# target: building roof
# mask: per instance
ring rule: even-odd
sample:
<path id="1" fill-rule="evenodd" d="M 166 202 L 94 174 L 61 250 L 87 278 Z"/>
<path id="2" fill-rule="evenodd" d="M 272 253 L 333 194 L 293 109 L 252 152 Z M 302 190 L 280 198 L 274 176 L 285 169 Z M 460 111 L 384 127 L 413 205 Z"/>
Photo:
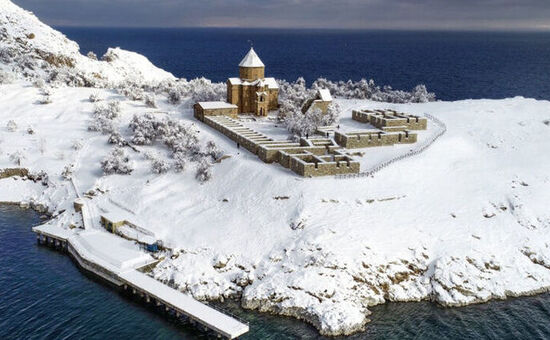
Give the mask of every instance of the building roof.
<path id="1" fill-rule="evenodd" d="M 226 102 L 218 101 L 211 101 L 207 102 L 200 102 L 196 103 L 198 104 L 204 109 L 221 109 L 234 108 L 238 108 L 237 105 L 231 104 Z"/>
<path id="2" fill-rule="evenodd" d="M 257 85 L 259 84 L 258 80 L 253 81 L 251 82 L 245 81 L 239 78 L 229 78 L 228 81 L 229 81 L 231 85 L 241 85 L 246 86 Z M 278 89 L 279 87 L 274 77 L 268 77 L 261 80 L 264 85 L 268 85 L 269 90 L 270 89 Z"/>
<path id="3" fill-rule="evenodd" d="M 248 52 L 239 64 L 240 67 L 266 67 L 255 52 L 253 48 L 251 47 L 250 51 Z"/>
<path id="4" fill-rule="evenodd" d="M 319 89 L 318 92 L 318 97 L 323 101 L 332 101 L 333 99 L 331 95 L 329 90 L 327 89 Z"/>

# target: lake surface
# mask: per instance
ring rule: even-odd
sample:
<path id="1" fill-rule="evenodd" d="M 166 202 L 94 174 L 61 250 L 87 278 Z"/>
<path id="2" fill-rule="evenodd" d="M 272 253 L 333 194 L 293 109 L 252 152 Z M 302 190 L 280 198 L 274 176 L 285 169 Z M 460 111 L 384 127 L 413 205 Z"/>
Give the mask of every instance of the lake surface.
<path id="1" fill-rule="evenodd" d="M 37 244 L 31 227 L 40 223 L 39 215 L 30 210 L 22 210 L 17 207 L 0 205 L 0 318 L 0 339 L 205 339 L 206 337 L 193 329 L 172 322 L 143 305 L 120 294 L 109 286 L 88 277 L 78 270 L 68 256 Z M 430 303 L 394 303 L 372 308 L 373 314 L 367 331 L 344 339 L 550 339 L 550 294 L 544 294 L 532 297 L 519 298 L 460 308 L 442 308 Z M 316 330 L 304 323 L 293 319 L 245 311 L 233 303 L 224 306 L 250 322 L 251 332 L 241 339 L 320 339 Z"/>
<path id="2" fill-rule="evenodd" d="M 251 41 L 266 66 L 266 75 L 293 81 L 302 75 L 308 83 L 322 76 L 332 80 L 358 80 L 362 78 L 373 79 L 380 85 L 389 85 L 396 89 L 409 90 L 418 84 L 424 84 L 442 100 L 453 100 L 473 98 L 499 98 L 521 96 L 539 99 L 550 99 L 550 33 L 456 32 L 345 31 L 315 30 L 229 29 L 206 28 L 202 29 L 149 29 L 91 28 L 57 27 L 71 39 L 79 43 L 83 54 L 93 50 L 99 56 L 104 54 L 107 48 L 116 46 L 143 54 L 155 64 L 179 77 L 190 79 L 203 76 L 216 81 L 225 81 L 228 77 L 238 75 L 238 64 L 248 50 Z"/>

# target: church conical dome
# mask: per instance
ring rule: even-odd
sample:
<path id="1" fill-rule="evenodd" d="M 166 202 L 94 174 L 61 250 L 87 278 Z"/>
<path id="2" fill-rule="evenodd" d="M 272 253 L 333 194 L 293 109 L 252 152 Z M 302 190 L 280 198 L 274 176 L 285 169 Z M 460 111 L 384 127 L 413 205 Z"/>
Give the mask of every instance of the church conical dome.
<path id="1" fill-rule="evenodd" d="M 239 67 L 265 67 L 265 66 L 256 53 L 252 47 L 239 64 Z"/>

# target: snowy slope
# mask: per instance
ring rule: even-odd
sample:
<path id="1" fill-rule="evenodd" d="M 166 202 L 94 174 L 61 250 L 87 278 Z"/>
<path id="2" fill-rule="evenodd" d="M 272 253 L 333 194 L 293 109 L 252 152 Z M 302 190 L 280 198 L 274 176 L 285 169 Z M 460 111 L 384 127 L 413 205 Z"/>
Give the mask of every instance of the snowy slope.
<path id="1" fill-rule="evenodd" d="M 22 199 L 44 203 L 53 211 L 71 208 L 74 190 L 60 175 L 66 163 L 76 163 L 75 181 L 81 193 L 99 187 L 93 200 L 99 209 L 112 209 L 113 202 L 125 208 L 140 225 L 162 239 L 175 252 L 154 271 L 155 278 L 168 281 L 199 298 L 214 299 L 242 294 L 243 306 L 303 318 L 313 323 L 325 334 L 349 333 L 362 327 L 367 320 L 369 306 L 389 301 L 433 300 L 446 305 L 460 305 L 546 290 L 550 285 L 550 215 L 546 203 L 550 198 L 550 159 L 543 154 L 550 149 L 549 102 L 522 98 L 396 105 L 364 101 L 338 100 L 345 109 L 343 120 L 347 119 L 353 108 L 391 108 L 416 114 L 431 113 L 447 124 L 448 132 L 422 154 L 393 164 L 371 177 L 349 179 L 321 178 L 302 178 L 276 164 L 265 164 L 218 133 L 194 120 L 189 109 L 176 110 L 163 98 L 159 98 L 159 111 L 104 90 L 99 94 L 108 100 L 122 99 L 122 113 L 117 122 L 122 133 L 128 137 L 127 124 L 134 113 L 156 112 L 194 124 L 202 139 L 215 141 L 230 157 L 214 165 L 214 178 L 203 185 L 195 180 L 192 166 L 182 173 L 151 174 L 149 161 L 142 154 L 130 153 L 137 169 L 129 176 L 103 175 L 98 162 L 112 149 L 105 136 L 85 129 L 94 105 L 86 99 L 93 90 L 84 88 L 55 89 L 52 105 L 36 105 L 39 90 L 21 83 L 0 86 L 0 105 L 3 122 L 12 119 L 19 125 L 15 133 L 0 125 L 0 168 L 14 167 L 9 156 L 18 150 L 25 154 L 22 166 L 48 172 L 51 184 L 42 194 L 25 184 L 21 188 Z M 0 180 L 0 190 L 14 191 L 20 181 Z M 166 147 L 157 144 L 141 148 L 167 157 Z M 84 146 L 77 150 L 72 147 L 75 140 L 80 140 Z M 32 124 L 35 133 L 31 135 L 25 131 Z M 386 152 L 397 152 L 391 146 Z"/>
<path id="2" fill-rule="evenodd" d="M 91 59 L 81 54 L 77 43 L 68 39 L 61 33 L 42 23 L 31 13 L 17 6 L 8 0 L 0 0 L 0 61 L 20 72 L 29 76 L 51 78 L 54 72 L 68 73 L 72 78 L 77 78 L 79 82 L 88 86 L 98 86 L 102 87 L 115 86 L 124 81 L 157 82 L 167 79 L 174 79 L 173 75 L 154 66 L 145 57 L 133 52 L 126 51 L 119 48 L 109 49 L 103 58 L 110 61 L 99 61 Z"/>

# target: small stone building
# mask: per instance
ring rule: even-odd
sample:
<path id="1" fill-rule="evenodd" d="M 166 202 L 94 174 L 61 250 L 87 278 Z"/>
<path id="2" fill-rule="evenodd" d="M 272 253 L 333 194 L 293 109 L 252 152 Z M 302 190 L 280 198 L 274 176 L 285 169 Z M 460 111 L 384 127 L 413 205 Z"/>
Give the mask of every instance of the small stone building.
<path id="1" fill-rule="evenodd" d="M 329 107 L 333 100 L 329 90 L 327 89 L 318 89 L 315 98 L 310 99 L 306 102 L 302 108 L 302 112 L 305 113 L 311 109 L 318 109 L 322 111 L 322 113 L 327 113 Z"/>
<path id="2" fill-rule="evenodd" d="M 213 101 L 209 102 L 197 102 L 194 106 L 194 117 L 201 121 L 204 121 L 204 116 L 212 116 L 223 115 L 230 116 L 236 119 L 238 112 L 238 106 L 233 104 L 228 103 L 219 101 Z"/>
<path id="3" fill-rule="evenodd" d="M 253 114 L 259 116 L 267 116 L 268 111 L 278 109 L 278 96 L 279 88 L 275 79 L 270 77 L 265 78 L 265 66 L 252 47 L 239 64 L 239 78 L 229 78 L 227 81 L 227 101 L 232 104 L 238 106 L 238 113 L 249 114 Z"/>

